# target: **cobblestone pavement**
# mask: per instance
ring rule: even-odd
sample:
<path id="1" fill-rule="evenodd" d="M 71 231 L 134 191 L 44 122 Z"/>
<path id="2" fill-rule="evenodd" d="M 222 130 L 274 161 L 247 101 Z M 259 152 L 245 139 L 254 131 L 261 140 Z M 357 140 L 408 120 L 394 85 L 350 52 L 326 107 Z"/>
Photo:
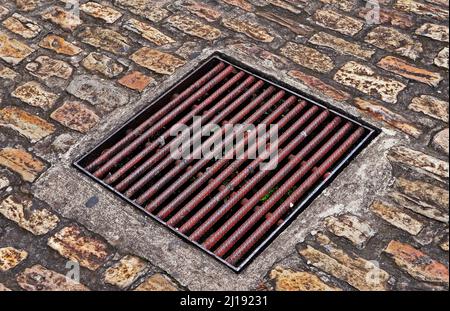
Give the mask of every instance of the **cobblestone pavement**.
<path id="1" fill-rule="evenodd" d="M 279 290 L 448 290 L 449 275 L 448 268 L 448 211 L 449 145 L 448 110 L 449 4 L 447 0 L 380 0 L 379 21 L 372 7 L 361 0 L 292 0 L 154 1 L 139 0 L 79 1 L 79 15 L 73 0 L 0 0 L 0 290 L 192 290 L 206 288 L 200 269 L 195 282 L 185 276 L 183 259 L 177 258 L 179 271 L 166 267 L 165 259 L 139 252 L 124 235 L 115 240 L 107 233 L 102 219 L 77 217 L 77 210 L 94 210 L 99 198 L 84 196 L 67 187 L 65 172 L 56 180 L 47 176 L 62 161 L 72 159 L 70 151 L 79 141 L 91 139 L 95 142 L 117 126 L 118 122 L 133 113 L 190 68 L 189 61 L 195 60 L 207 50 L 231 49 L 244 62 L 268 70 L 284 81 L 333 103 L 383 129 L 388 141 L 377 158 L 387 163 L 377 174 L 384 176 L 384 182 L 361 193 L 350 184 L 341 190 L 341 196 L 328 198 L 332 208 L 309 224 L 306 234 L 261 272 L 255 274 L 239 289 Z M 338 199 L 365 194 L 370 200 L 361 200 L 347 208 Z M 81 283 L 68 281 L 64 275 L 77 272 L 73 262 L 80 263 Z M 362 169 L 359 182 L 364 189 L 372 177 Z M 60 192 L 66 197 L 59 204 L 49 192 Z M 232 288 L 227 284 L 218 278 L 217 288 Z M 43 179 L 46 187 L 38 186 Z"/>

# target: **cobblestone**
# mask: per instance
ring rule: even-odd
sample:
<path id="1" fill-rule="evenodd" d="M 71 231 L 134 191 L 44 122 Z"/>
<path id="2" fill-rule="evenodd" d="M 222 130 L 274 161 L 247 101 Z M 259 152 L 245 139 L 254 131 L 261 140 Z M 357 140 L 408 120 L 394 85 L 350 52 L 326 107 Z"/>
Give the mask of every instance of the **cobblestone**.
<path id="1" fill-rule="evenodd" d="M 28 254 L 27 252 L 23 250 L 19 250 L 12 247 L 3 247 L 5 248 L 0 248 L 0 271 L 3 272 L 10 270 L 14 268 L 27 258 Z"/>
<path id="2" fill-rule="evenodd" d="M 275 280 L 275 289 L 278 291 L 336 291 L 341 289 L 330 286 L 324 282 L 315 275 L 314 274 L 302 271 L 293 271 L 289 269 L 284 269 L 283 267 L 277 266 L 270 273 L 270 278 Z"/>
<path id="3" fill-rule="evenodd" d="M 122 258 L 118 263 L 111 267 L 106 270 L 105 275 L 105 282 L 122 288 L 126 288 L 130 286 L 141 276 L 145 273 L 147 268 L 148 264 L 140 258 L 128 255 Z"/>
<path id="4" fill-rule="evenodd" d="M 39 174 L 42 173 L 45 168 L 44 163 L 39 160 L 34 158 L 31 154 L 21 149 L 11 148 L 4 148 L 0 150 L 0 165 L 8 168 L 17 173 L 21 176 L 24 181 L 31 182 L 35 181 Z"/>
<path id="5" fill-rule="evenodd" d="M 167 277 L 163 275 L 158 273 L 153 275 L 147 279 L 134 290 L 137 291 L 178 291 L 178 289 L 176 285 Z"/>

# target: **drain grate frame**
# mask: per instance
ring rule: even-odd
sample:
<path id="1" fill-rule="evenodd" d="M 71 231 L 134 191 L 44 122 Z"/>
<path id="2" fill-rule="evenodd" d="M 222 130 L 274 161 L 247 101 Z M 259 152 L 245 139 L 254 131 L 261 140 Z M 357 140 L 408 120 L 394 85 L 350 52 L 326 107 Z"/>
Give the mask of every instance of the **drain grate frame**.
<path id="1" fill-rule="evenodd" d="M 250 67 L 236 59 L 219 52 L 215 52 L 160 95 L 116 130 L 99 143 L 73 162 L 74 167 L 128 203 L 132 205 L 187 242 L 194 245 L 237 273 L 241 272 L 248 265 L 265 249 L 269 246 L 271 242 L 291 224 L 305 208 L 309 206 L 314 200 L 365 147 L 379 134 L 380 130 L 374 127 L 363 120 L 356 118 L 337 108 L 297 89 L 269 75 Z M 316 183 L 288 213 L 282 218 L 283 222 L 259 239 L 257 244 L 246 251 L 246 255 L 235 263 L 231 263 L 223 256 L 219 256 L 199 242 L 192 240 L 189 235 L 181 232 L 148 210 L 143 206 L 116 189 L 101 178 L 97 177 L 90 171 L 86 167 L 104 151 L 108 149 L 131 129 L 135 129 L 140 124 L 157 112 L 176 95 L 191 85 L 209 70 L 219 63 L 220 61 L 227 66 L 232 66 L 234 70 L 244 72 L 246 76 L 253 76 L 258 81 L 263 81 L 265 86 L 275 86 L 275 91 L 282 90 L 288 95 L 295 96 L 298 104 L 302 99 L 311 107 L 317 106 L 321 111 L 329 111 L 330 116 L 335 116 L 342 119 L 341 125 L 349 121 L 355 127 L 363 129 L 364 133 L 336 163 L 332 165 L 331 170 L 327 170 L 327 177 Z M 243 236 L 240 240 L 245 241 L 248 236 Z M 296 172 L 300 168 L 295 168 L 291 174 Z M 310 119 L 305 125 L 311 124 Z M 307 174 L 311 174 L 309 169 Z M 307 159 L 311 158 L 310 154 Z"/>

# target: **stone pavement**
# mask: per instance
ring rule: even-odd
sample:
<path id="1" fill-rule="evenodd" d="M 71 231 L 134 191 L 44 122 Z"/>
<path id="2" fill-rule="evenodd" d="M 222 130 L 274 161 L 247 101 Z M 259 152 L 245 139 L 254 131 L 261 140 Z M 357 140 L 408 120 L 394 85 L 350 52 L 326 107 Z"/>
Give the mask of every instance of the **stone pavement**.
<path id="1" fill-rule="evenodd" d="M 210 289 L 311 290 L 448 290 L 449 154 L 448 102 L 449 4 L 447 0 L 379 0 L 379 10 L 361 0 L 268 0 L 178 1 L 118 0 L 100 1 L 0 0 L 0 290 L 187 290 Z M 287 231 L 295 241 L 276 251 L 277 241 L 261 255 L 268 255 L 239 277 L 223 272 L 224 278 L 216 277 L 214 287 L 208 287 L 208 269 L 227 269 L 206 261 L 194 278 L 185 271 L 184 259 L 173 255 L 170 260 L 137 246 L 128 237 L 138 233 L 112 233 L 107 231 L 120 224 L 104 224 L 100 198 L 75 191 L 77 182 L 70 183 L 72 177 L 85 181 L 75 170 L 60 163 L 69 163 L 88 147 L 78 146 L 79 141 L 93 145 L 191 68 L 194 63 L 216 50 L 227 51 L 246 62 L 304 91 L 315 95 L 382 129 L 383 133 L 366 157 L 374 161 L 347 169 L 360 182 L 350 183 L 338 178 L 329 192 L 325 192 L 309 209 L 325 211 L 314 216 L 307 213 Z M 81 283 L 67 280 L 66 275 L 77 271 L 75 262 L 80 264 Z M 139 223 L 141 215 L 124 207 L 110 207 L 125 209 L 124 215 Z M 151 243 L 151 234 L 143 234 L 143 243 Z M 200 256 L 197 249 L 186 256 Z M 178 241 L 174 248 L 187 248 Z"/>

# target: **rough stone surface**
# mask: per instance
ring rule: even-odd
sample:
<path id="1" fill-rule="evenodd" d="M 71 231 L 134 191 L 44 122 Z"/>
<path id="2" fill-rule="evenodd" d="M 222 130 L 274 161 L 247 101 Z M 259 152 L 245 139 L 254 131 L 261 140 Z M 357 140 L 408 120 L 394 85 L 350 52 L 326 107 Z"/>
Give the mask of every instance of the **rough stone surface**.
<path id="1" fill-rule="evenodd" d="M 70 260 L 79 262 L 80 265 L 94 271 L 98 269 L 104 262 L 108 256 L 107 244 L 97 239 L 83 235 L 80 228 L 74 225 L 72 225 L 62 229 L 48 240 L 48 245 L 56 251 L 62 256 Z"/>
<path id="2" fill-rule="evenodd" d="M 354 101 L 354 105 L 365 113 L 374 118 L 381 121 L 385 122 L 391 126 L 400 130 L 414 137 L 419 137 L 421 134 L 423 132 L 399 114 L 395 113 L 381 105 L 374 102 L 367 101 L 357 97 Z"/>
<path id="3" fill-rule="evenodd" d="M 30 19 L 19 14 L 15 13 L 12 16 L 3 21 L 3 26 L 12 32 L 17 34 L 21 36 L 26 39 L 34 38 L 40 33 L 42 29 L 37 23 Z"/>
<path id="4" fill-rule="evenodd" d="M 126 55 L 131 48 L 128 39 L 116 31 L 105 28 L 97 27 L 88 27 L 78 34 L 81 41 L 92 46 L 115 54 L 122 55 Z"/>
<path id="5" fill-rule="evenodd" d="M 28 254 L 27 252 L 23 250 L 19 250 L 12 247 L 3 247 L 5 248 L 0 248 L 0 271 L 3 272 L 10 270 L 14 268 L 27 258 Z"/>
<path id="6" fill-rule="evenodd" d="M 26 68 L 32 75 L 37 77 L 45 81 L 53 77 L 60 78 L 66 80 L 70 78 L 74 69 L 67 63 L 63 61 L 51 58 L 47 56 L 38 56 L 34 61 L 27 64 Z"/>
<path id="7" fill-rule="evenodd" d="M 284 269 L 283 267 L 277 266 L 270 273 L 270 278 L 275 281 L 275 289 L 278 291 L 335 291 L 340 289 L 328 285 L 324 282 L 314 274 L 302 271 L 293 271 L 289 269 Z"/>
<path id="8" fill-rule="evenodd" d="M 449 48 L 447 47 L 440 51 L 434 60 L 434 63 L 436 66 L 444 68 L 449 69 Z"/>
<path id="9" fill-rule="evenodd" d="M 439 20 L 445 20 L 449 18 L 449 13 L 447 9 L 427 3 L 423 3 L 413 0 L 397 0 L 394 6 L 394 8 L 404 11 L 410 13 L 408 12 L 414 13 L 420 16 L 426 16 L 438 19 Z"/>
<path id="10" fill-rule="evenodd" d="M 59 222 L 59 218 L 46 209 L 32 209 L 32 202 L 28 199 L 9 196 L 0 203 L 0 214 L 1 214 L 8 219 L 15 222 L 22 228 L 30 232 L 35 235 L 44 235 L 56 228 Z"/>
<path id="11" fill-rule="evenodd" d="M 65 10 L 60 7 L 53 7 L 42 15 L 42 18 L 56 24 L 66 31 L 73 31 L 82 24 L 82 22 L 79 17 L 71 12 Z"/>
<path id="12" fill-rule="evenodd" d="M 7 177 L 0 175 L 0 190 L 5 188 L 9 186 L 9 181 Z"/>
<path id="13" fill-rule="evenodd" d="M 417 235 L 421 231 L 423 227 L 422 223 L 403 212 L 398 208 L 384 202 L 379 201 L 375 201 L 371 206 L 372 211 L 383 219 L 391 224 L 396 227 L 408 232 L 412 235 Z"/>
<path id="14" fill-rule="evenodd" d="M 99 122 L 100 118 L 90 109 L 85 105 L 79 102 L 74 102 L 70 101 L 65 103 L 51 114 L 51 118 L 57 121 L 67 127 L 82 133 L 87 133 L 91 129 Z"/>
<path id="15" fill-rule="evenodd" d="M 185 61 L 174 56 L 170 54 L 161 52 L 157 50 L 145 47 L 144 47 L 137 51 L 130 57 L 133 61 L 141 66 L 151 70 L 158 73 L 163 74 L 169 75 L 174 73 L 177 68 L 183 66 L 185 63 Z"/>
<path id="16" fill-rule="evenodd" d="M 6 34 L 0 30 L 0 59 L 2 59 L 6 62 L 13 65 L 17 65 L 34 52 L 34 49 L 22 42 L 17 40 L 10 37 Z"/>
<path id="17" fill-rule="evenodd" d="M 117 81 L 120 83 L 120 84 L 128 88 L 142 92 L 148 85 L 154 81 L 151 77 L 147 76 L 140 72 L 136 71 L 135 71 L 126 75 Z"/>
<path id="18" fill-rule="evenodd" d="M 105 282 L 122 288 L 126 288 L 132 285 L 138 278 L 144 274 L 148 265 L 145 261 L 137 257 L 132 256 L 128 255 L 121 259 L 118 263 L 111 267 L 106 270 L 105 275 Z"/>
<path id="19" fill-rule="evenodd" d="M 0 149 L 0 165 L 8 168 L 17 173 L 21 176 L 24 181 L 31 182 L 35 181 L 39 174 L 45 169 L 45 165 L 40 160 L 33 158 L 33 156 L 27 152 L 21 149 L 9 148 Z"/>
<path id="20" fill-rule="evenodd" d="M 449 272 L 447 267 L 440 263 L 434 260 L 424 253 L 414 248 L 410 245 L 402 243 L 398 241 L 391 241 L 384 251 L 391 256 L 396 264 L 413 277 L 425 282 L 440 283 L 448 284 L 449 280 Z"/>
<path id="21" fill-rule="evenodd" d="M 207 40 L 214 40 L 220 37 L 221 31 L 218 29 L 203 23 L 199 20 L 185 16 L 178 15 L 174 15 L 167 19 L 167 22 L 173 27 L 182 31 L 187 34 Z"/>
<path id="22" fill-rule="evenodd" d="M 443 77 L 438 73 L 429 71 L 425 69 L 419 68 L 401 59 L 391 56 L 387 56 L 381 60 L 377 65 L 386 70 L 400 75 L 406 78 L 427 84 L 435 87 L 442 81 Z"/>
<path id="23" fill-rule="evenodd" d="M 449 166 L 448 162 L 443 161 L 418 151 L 403 146 L 392 149 L 389 155 L 389 159 L 394 162 L 400 163 L 409 166 L 413 167 L 419 170 L 427 172 L 440 177 L 447 178 L 449 177 Z"/>
<path id="24" fill-rule="evenodd" d="M 441 120 L 448 123 L 449 119 L 448 120 L 449 110 L 449 106 L 448 102 L 444 101 L 432 96 L 428 95 L 422 95 L 414 98 L 411 102 L 408 108 L 414 111 L 420 112 L 431 117 Z"/>
<path id="25" fill-rule="evenodd" d="M 423 51 L 422 45 L 420 42 L 413 40 L 410 36 L 406 35 L 399 31 L 393 28 L 386 27 L 380 26 L 368 34 L 365 40 L 368 43 L 372 44 L 380 49 L 384 49 L 388 51 L 393 52 L 412 59 L 416 60 Z"/>
<path id="26" fill-rule="evenodd" d="M 149 2 L 146 0 L 116 0 L 115 3 L 117 5 L 124 8 L 137 15 L 145 18 L 153 22 L 158 22 L 167 17 L 169 15 L 169 11 L 157 4 Z"/>
<path id="27" fill-rule="evenodd" d="M 32 142 L 36 142 L 52 134 L 55 130 L 54 126 L 43 119 L 32 114 L 26 112 L 22 110 L 15 107 L 6 107 L 0 110 L 0 127 L 6 127 L 11 128 L 15 130 L 21 134 L 26 137 Z"/>
<path id="28" fill-rule="evenodd" d="M 391 103 L 396 103 L 398 94 L 406 87 L 406 85 L 398 81 L 376 74 L 374 70 L 371 68 L 362 64 L 353 61 L 347 63 L 341 67 L 334 77 L 334 80 L 344 85 L 352 87 L 366 94 L 371 95 L 378 94 L 382 100 Z"/>
<path id="29" fill-rule="evenodd" d="M 448 190 L 442 188 L 426 182 L 419 180 L 408 179 L 401 177 L 396 179 L 395 186 L 399 190 L 410 197 L 415 199 L 418 204 L 424 205 L 428 202 L 445 210 L 447 206 L 448 208 L 449 200 L 449 194 Z"/>
<path id="30" fill-rule="evenodd" d="M 370 224 L 362 220 L 354 215 L 348 214 L 336 216 L 331 216 L 326 218 L 325 223 L 328 230 L 337 236 L 346 238 L 358 247 L 362 247 L 366 244 L 368 240 L 374 236 L 376 232 L 371 228 Z"/>
<path id="31" fill-rule="evenodd" d="M 85 68 L 95 73 L 98 73 L 109 78 L 112 78 L 117 76 L 123 71 L 123 67 L 115 62 L 114 60 L 107 56 L 96 52 L 91 52 L 87 57 L 83 59 L 82 64 Z"/>
<path id="32" fill-rule="evenodd" d="M 313 17 L 316 23 L 322 26 L 336 31 L 349 36 L 353 36 L 363 29 L 364 24 L 361 20 L 348 16 L 343 15 L 335 11 L 328 9 L 322 9 L 316 11 Z"/>
<path id="33" fill-rule="evenodd" d="M 134 290 L 137 291 L 178 291 L 178 289 L 176 285 L 169 279 L 164 275 L 160 274 L 155 274 L 153 275 L 147 279 Z"/>
<path id="34" fill-rule="evenodd" d="M 89 15 L 102 20 L 109 24 L 111 24 L 117 21 L 122 15 L 120 12 L 108 6 L 102 5 L 98 3 L 94 2 L 87 2 L 89 3 L 85 3 L 80 6 L 80 10 Z"/>
<path id="35" fill-rule="evenodd" d="M 13 91 L 11 95 L 16 98 L 20 99 L 23 102 L 35 107 L 38 107 L 46 110 L 52 107 L 55 103 L 59 97 L 58 95 L 53 93 L 46 90 L 38 83 L 34 81 L 30 81 L 20 86 Z"/>
<path id="36" fill-rule="evenodd" d="M 43 38 L 39 44 L 40 47 L 51 50 L 59 54 L 67 55 L 69 56 L 73 56 L 77 55 L 81 53 L 82 49 L 71 43 L 67 41 L 63 38 L 59 36 L 55 35 L 49 35 L 44 38 Z"/>
<path id="37" fill-rule="evenodd" d="M 382 291 L 388 289 L 387 284 L 389 277 L 388 273 L 378 267 L 370 261 L 363 258 L 351 256 L 331 243 L 327 237 L 320 236 L 321 244 L 327 247 L 327 253 L 322 252 L 312 246 L 308 245 L 299 250 L 300 255 L 307 260 L 309 264 L 333 276 L 346 282 L 350 285 L 359 290 L 368 291 Z"/>
<path id="38" fill-rule="evenodd" d="M 4 285 L 0 283 L 0 292 L 1 292 L 4 291 L 2 292 L 11 291 L 11 290 Z"/>
<path id="39" fill-rule="evenodd" d="M 347 41 L 324 32 L 319 33 L 310 38 L 309 42 L 317 45 L 331 48 L 335 50 L 336 52 L 353 56 L 364 59 L 369 59 L 375 52 L 375 50 L 368 49 L 362 47 L 358 44 Z"/>
<path id="40" fill-rule="evenodd" d="M 232 30 L 237 32 L 242 33 L 256 40 L 263 42 L 271 42 L 274 40 L 274 36 L 271 35 L 267 29 L 260 25 L 255 22 L 249 21 L 242 18 L 236 18 L 232 19 L 224 19 L 223 22 L 224 26 Z"/>
<path id="41" fill-rule="evenodd" d="M 446 26 L 433 24 L 429 23 L 424 23 L 421 27 L 417 29 L 415 33 L 419 35 L 431 38 L 435 40 L 446 42 L 449 42 L 449 28 Z"/>
<path id="42" fill-rule="evenodd" d="M 432 142 L 436 149 L 444 151 L 447 154 L 449 154 L 449 128 L 446 128 L 437 133 L 434 137 Z"/>
<path id="43" fill-rule="evenodd" d="M 153 27 L 148 24 L 135 19 L 130 19 L 124 24 L 124 28 L 139 34 L 144 38 L 159 46 L 170 44 L 175 42 L 175 40 Z"/>
<path id="44" fill-rule="evenodd" d="M 329 72 L 334 68 L 334 64 L 330 57 L 318 51 L 307 46 L 291 42 L 288 42 L 284 47 L 280 49 L 280 53 L 290 59 L 294 62 L 300 65 L 309 69 L 323 73 Z"/>
<path id="45" fill-rule="evenodd" d="M 101 79 L 95 76 L 86 75 L 82 75 L 74 78 L 67 88 L 67 92 L 80 99 L 85 100 L 95 106 L 98 106 L 102 109 L 109 111 L 115 108 L 126 105 L 129 101 L 129 96 L 118 87 L 114 85 L 109 81 Z"/>
<path id="46" fill-rule="evenodd" d="M 86 291 L 89 289 L 87 287 L 81 284 L 75 282 L 65 276 L 54 271 L 48 269 L 40 265 L 36 265 L 26 269 L 17 276 L 17 282 L 21 288 L 27 291 Z"/>

